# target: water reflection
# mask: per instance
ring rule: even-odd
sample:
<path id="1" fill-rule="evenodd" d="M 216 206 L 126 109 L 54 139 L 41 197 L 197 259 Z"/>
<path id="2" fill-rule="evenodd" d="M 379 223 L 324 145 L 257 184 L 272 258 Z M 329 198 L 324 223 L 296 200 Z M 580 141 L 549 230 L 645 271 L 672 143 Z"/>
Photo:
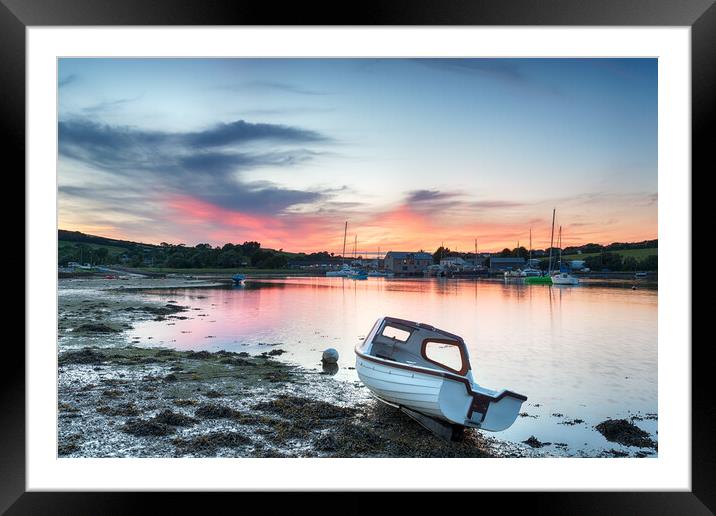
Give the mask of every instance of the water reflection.
<path id="1" fill-rule="evenodd" d="M 288 278 L 247 280 L 243 288 L 155 291 L 149 294 L 200 309 L 188 311 L 189 320 L 175 320 L 174 326 L 157 320 L 138 324 L 132 333 L 148 345 L 165 345 L 182 349 L 233 350 L 261 353 L 267 344 L 278 345 L 289 353 L 280 357 L 316 369 L 323 349 L 335 347 L 341 355 L 337 371 L 325 371 L 340 379 L 356 381 L 353 348 L 366 334 L 377 318 L 387 315 L 424 322 L 463 336 L 468 346 L 475 375 L 479 383 L 492 388 L 510 388 L 530 396 L 524 410 L 538 418 L 525 417 L 505 433 L 524 439 L 523 432 L 542 432 L 539 439 L 592 442 L 585 431 L 559 424 L 553 413 L 585 420 L 589 426 L 605 418 L 625 416 L 629 412 L 657 412 L 657 294 L 656 290 L 578 286 L 566 288 L 457 280 L 370 278 L 360 282 L 342 278 Z"/>
<path id="2" fill-rule="evenodd" d="M 332 375 L 336 375 L 339 371 L 339 367 L 337 363 L 330 363 L 322 362 L 322 371 L 326 374 Z"/>

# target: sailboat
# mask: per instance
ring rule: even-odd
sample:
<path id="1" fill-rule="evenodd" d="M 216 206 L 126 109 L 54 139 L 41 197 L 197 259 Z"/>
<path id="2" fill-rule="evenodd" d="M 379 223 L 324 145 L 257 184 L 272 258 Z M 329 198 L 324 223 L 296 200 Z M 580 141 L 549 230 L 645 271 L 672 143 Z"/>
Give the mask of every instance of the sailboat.
<path id="1" fill-rule="evenodd" d="M 336 270 L 327 271 L 326 274 L 327 277 L 351 277 L 356 275 L 357 271 L 345 263 L 345 253 L 347 232 L 348 222 L 345 222 L 344 234 L 342 258 L 342 264 L 340 269 Z"/>
<path id="2" fill-rule="evenodd" d="M 541 270 L 531 267 L 530 262 L 531 264 L 532 258 L 532 228 L 530 228 L 530 245 L 528 266 L 523 270 L 519 273 L 523 277 L 537 277 L 542 275 Z"/>
<path id="3" fill-rule="evenodd" d="M 524 281 L 527 284 L 537 284 L 552 285 L 553 281 L 551 273 L 552 261 L 553 242 L 554 232 L 554 225 L 555 221 L 556 209 L 553 209 L 552 227 L 551 231 L 550 248 L 549 258 L 548 273 L 547 275 L 534 276 L 526 277 Z"/>
<path id="4" fill-rule="evenodd" d="M 562 253 L 561 242 L 562 228 L 560 224 L 559 231 L 558 243 L 559 251 L 559 272 L 555 273 L 552 277 L 552 281 L 554 285 L 579 285 L 579 280 L 575 277 L 571 275 L 565 270 L 563 270 L 562 265 Z"/>
<path id="5" fill-rule="evenodd" d="M 363 270 L 354 267 L 351 272 L 347 277 L 358 280 L 362 280 L 367 279 L 367 272 Z M 355 235 L 354 239 L 353 260 L 355 264 L 357 258 L 356 253 L 357 255 L 357 235 Z"/>

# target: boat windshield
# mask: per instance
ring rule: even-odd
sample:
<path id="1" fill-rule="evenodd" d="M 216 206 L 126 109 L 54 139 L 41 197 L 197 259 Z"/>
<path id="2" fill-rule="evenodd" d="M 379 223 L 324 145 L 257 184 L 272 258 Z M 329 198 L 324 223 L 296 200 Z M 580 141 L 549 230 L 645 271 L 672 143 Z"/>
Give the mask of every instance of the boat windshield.
<path id="1" fill-rule="evenodd" d="M 379 327 L 374 326 L 360 350 L 382 359 L 406 364 L 434 369 L 438 368 L 447 371 L 464 376 L 470 368 L 468 355 L 464 343 L 460 337 L 437 329 L 428 325 L 392 318 L 385 318 Z"/>

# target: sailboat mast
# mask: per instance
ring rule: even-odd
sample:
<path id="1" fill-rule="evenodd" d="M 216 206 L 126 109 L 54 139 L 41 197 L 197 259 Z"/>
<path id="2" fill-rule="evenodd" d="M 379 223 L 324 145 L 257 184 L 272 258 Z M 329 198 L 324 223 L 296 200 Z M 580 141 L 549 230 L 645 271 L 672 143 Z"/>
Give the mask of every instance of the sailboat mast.
<path id="1" fill-rule="evenodd" d="M 354 237 L 354 242 L 353 257 L 354 261 L 356 260 L 357 244 L 357 233 Z"/>
<path id="2" fill-rule="evenodd" d="M 548 273 L 551 277 L 552 263 L 553 241 L 554 233 L 554 226 L 555 220 L 556 208 L 554 208 L 553 211 L 553 215 L 551 233 L 550 247 L 549 260 Z"/>
<path id="3" fill-rule="evenodd" d="M 561 243 L 562 227 L 560 224 L 559 229 L 558 243 L 559 251 L 559 267 L 561 273 L 562 267 L 562 252 Z"/>
<path id="4" fill-rule="evenodd" d="M 530 234 L 529 243 L 530 241 L 529 257 L 530 263 L 532 259 L 532 229 L 530 226 Z"/>
<path id="5" fill-rule="evenodd" d="M 345 224 L 344 235 L 343 247 L 342 258 L 342 265 L 344 265 L 345 261 L 345 251 L 346 245 L 347 227 L 348 223 L 346 220 Z"/>

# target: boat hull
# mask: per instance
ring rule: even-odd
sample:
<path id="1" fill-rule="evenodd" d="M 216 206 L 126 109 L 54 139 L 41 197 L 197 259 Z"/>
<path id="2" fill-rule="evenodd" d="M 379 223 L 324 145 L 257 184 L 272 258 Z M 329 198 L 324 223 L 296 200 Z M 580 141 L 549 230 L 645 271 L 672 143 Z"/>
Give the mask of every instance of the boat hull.
<path id="1" fill-rule="evenodd" d="M 436 371 L 426 372 L 390 364 L 356 353 L 356 371 L 360 379 L 373 394 L 384 402 L 400 407 L 404 407 L 427 416 L 453 424 L 495 431 L 507 429 L 516 419 L 525 397 L 506 391 L 499 393 L 481 389 L 464 378 L 452 378 Z"/>
<path id="2" fill-rule="evenodd" d="M 552 278 L 552 281 L 553 285 L 578 285 L 580 281 L 576 278 L 571 276 L 566 278 L 556 276 Z"/>
<path id="3" fill-rule="evenodd" d="M 552 285 L 553 281 L 551 277 L 547 276 L 530 276 L 523 279 L 526 284 L 531 284 L 540 285 L 538 284 L 547 285 Z"/>

